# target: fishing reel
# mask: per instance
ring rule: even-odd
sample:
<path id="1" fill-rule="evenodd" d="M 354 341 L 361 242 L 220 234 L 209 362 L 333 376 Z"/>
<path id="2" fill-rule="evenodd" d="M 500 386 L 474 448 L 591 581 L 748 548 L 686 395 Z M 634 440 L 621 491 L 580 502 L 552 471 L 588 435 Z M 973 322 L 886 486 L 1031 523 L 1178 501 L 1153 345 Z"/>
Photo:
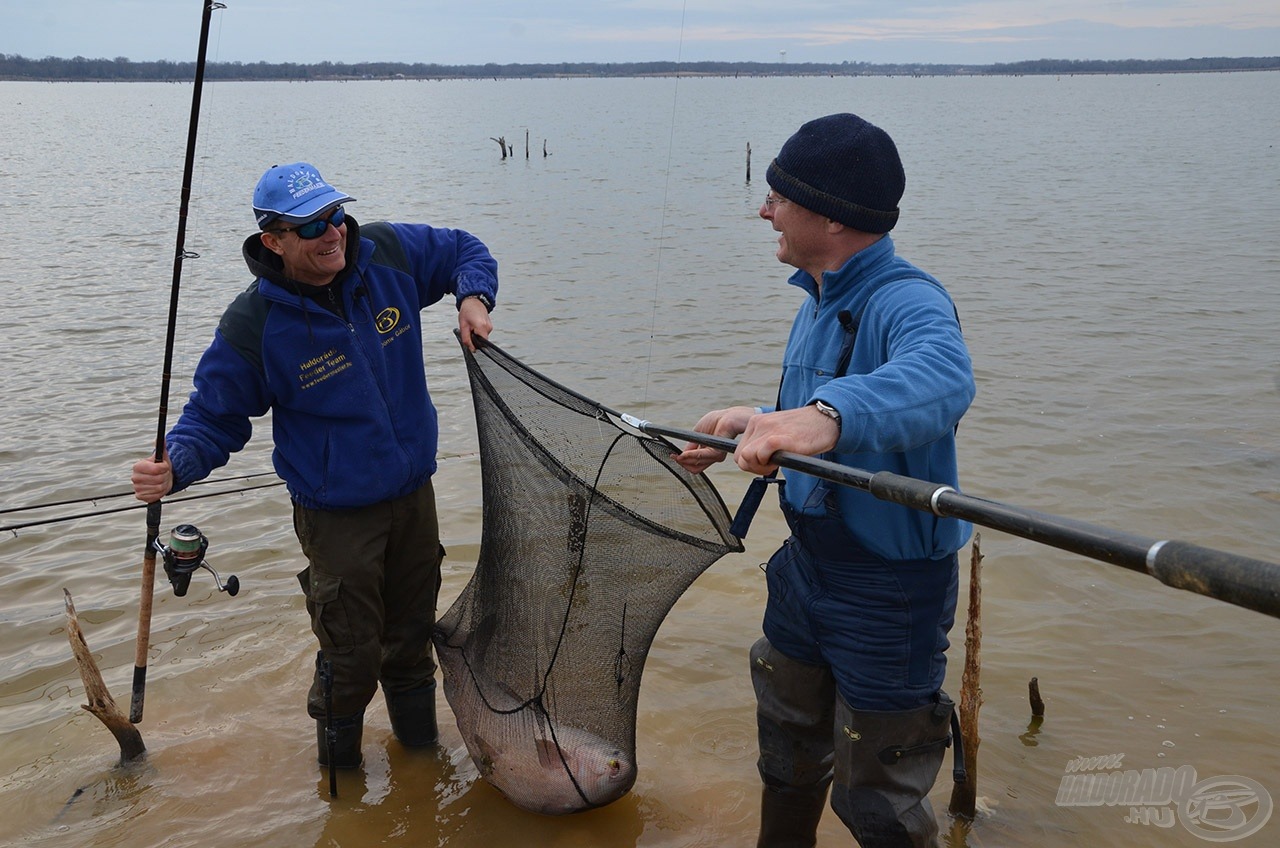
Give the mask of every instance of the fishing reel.
<path id="1" fill-rule="evenodd" d="M 209 545 L 208 540 L 195 525 L 181 524 L 172 529 L 167 546 L 157 539 L 154 543 L 156 550 L 162 555 L 165 572 L 177 597 L 186 596 L 192 575 L 198 568 L 204 568 L 212 574 L 219 591 L 225 591 L 233 597 L 239 592 L 239 581 L 235 575 L 230 575 L 224 585 L 218 574 L 204 559 Z"/>

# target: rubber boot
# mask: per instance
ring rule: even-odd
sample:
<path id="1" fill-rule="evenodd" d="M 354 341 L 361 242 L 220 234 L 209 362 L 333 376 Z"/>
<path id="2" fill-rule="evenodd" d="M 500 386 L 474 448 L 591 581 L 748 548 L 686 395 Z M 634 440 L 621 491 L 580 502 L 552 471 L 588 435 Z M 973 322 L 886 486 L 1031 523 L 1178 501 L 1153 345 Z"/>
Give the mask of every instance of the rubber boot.
<path id="1" fill-rule="evenodd" d="M 821 785 L 803 788 L 765 786 L 762 791 L 761 820 L 757 848 L 815 848 L 818 824 L 826 806 L 828 782 L 824 781 Z"/>
<path id="2" fill-rule="evenodd" d="M 362 760 L 361 746 L 364 712 L 357 715 L 333 720 L 334 737 L 332 767 L 339 769 L 354 769 L 360 767 Z M 329 745 L 326 720 L 317 718 L 318 763 L 324 767 L 330 766 Z"/>
<path id="3" fill-rule="evenodd" d="M 906 711 L 875 711 L 853 710 L 839 697 L 836 709 L 836 759 L 831 805 L 862 848 L 938 848 L 938 825 L 927 796 L 936 778 L 950 740 L 950 718 L 953 704 L 942 692 L 937 703 Z"/>
<path id="4" fill-rule="evenodd" d="M 758 848 L 811 848 L 815 845 L 818 824 L 826 805 L 827 791 L 832 779 L 835 685 L 829 668 L 794 661 L 775 649 L 767 639 L 761 638 L 751 648 L 751 673 L 757 700 L 757 720 L 760 755 L 759 770 L 764 783 Z"/>
<path id="5" fill-rule="evenodd" d="M 436 744 L 438 737 L 435 700 L 436 682 L 433 680 L 425 686 L 403 693 L 385 693 L 388 712 L 394 734 L 404 747 L 424 747 Z"/>

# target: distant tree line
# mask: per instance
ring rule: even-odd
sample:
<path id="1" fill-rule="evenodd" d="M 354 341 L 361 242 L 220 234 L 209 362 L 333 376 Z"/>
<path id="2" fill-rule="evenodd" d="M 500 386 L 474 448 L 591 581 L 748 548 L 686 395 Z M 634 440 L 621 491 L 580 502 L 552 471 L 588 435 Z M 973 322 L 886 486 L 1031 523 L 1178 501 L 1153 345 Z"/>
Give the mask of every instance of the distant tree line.
<path id="1" fill-rule="evenodd" d="M 231 81 L 266 80 L 298 81 L 348 79 L 479 79 L 572 77 L 626 77 L 686 75 L 745 76 L 998 75 L 1133 74 L 1224 71 L 1280 70 L 1280 57 L 1218 58 L 1169 60 L 1069 60 L 1047 59 L 985 65 L 906 63 L 875 64 L 864 62 L 814 63 L 699 62 L 567 63 L 455 65 L 381 62 L 339 63 L 325 61 L 313 64 L 217 62 L 206 63 L 205 79 Z M 0 54 L 0 80 L 75 81 L 184 81 L 194 79 L 195 62 L 151 61 L 134 62 L 125 57 L 89 59 L 84 57 L 31 59 L 15 54 Z"/>

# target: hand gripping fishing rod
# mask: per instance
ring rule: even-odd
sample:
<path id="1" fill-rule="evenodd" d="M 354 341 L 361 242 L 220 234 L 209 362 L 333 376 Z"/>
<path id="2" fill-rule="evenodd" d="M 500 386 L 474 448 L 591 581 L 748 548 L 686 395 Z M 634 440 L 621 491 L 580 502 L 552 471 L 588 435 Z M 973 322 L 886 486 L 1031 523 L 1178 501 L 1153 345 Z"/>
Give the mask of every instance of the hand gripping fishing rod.
<path id="1" fill-rule="evenodd" d="M 185 251 L 185 233 L 196 147 L 197 131 L 211 17 L 212 10 L 225 8 L 224 4 L 211 0 L 201 0 L 203 9 L 180 202 L 163 368 L 158 413 L 158 422 L 154 456 L 158 462 L 164 460 L 168 399 L 175 338 L 178 301 L 183 260 L 196 256 Z M 139 618 L 129 720 L 136 724 L 142 720 L 143 713 L 155 570 L 162 510 L 162 499 L 148 505 L 146 512 L 147 537 L 144 551 Z"/>
<path id="2" fill-rule="evenodd" d="M 871 472 L 781 450 L 770 457 L 773 463 L 832 482 L 866 491 L 877 498 L 940 516 L 950 516 L 1149 575 L 1165 584 L 1280 618 L 1280 565 L 1175 540 L 1158 540 L 963 494 L 948 486 L 887 472 Z M 687 430 L 661 426 L 623 414 L 623 423 L 644 433 L 681 439 L 732 453 L 738 441 Z"/>

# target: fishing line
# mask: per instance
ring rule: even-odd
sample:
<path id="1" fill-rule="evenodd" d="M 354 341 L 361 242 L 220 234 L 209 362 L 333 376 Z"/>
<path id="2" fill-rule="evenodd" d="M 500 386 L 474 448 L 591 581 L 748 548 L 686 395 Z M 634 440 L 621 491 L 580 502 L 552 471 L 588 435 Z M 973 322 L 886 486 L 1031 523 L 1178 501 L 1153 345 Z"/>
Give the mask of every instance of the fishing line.
<path id="1" fill-rule="evenodd" d="M 655 340 L 657 309 L 662 275 L 662 259 L 665 236 L 665 222 L 667 210 L 678 106 L 679 85 L 681 74 L 684 35 L 687 12 L 687 0 L 682 5 L 682 11 L 675 66 L 675 80 L 673 92 L 667 159 L 664 176 L 663 198 L 660 211 L 660 221 L 655 278 L 651 308 L 650 336 L 646 366 L 646 378 L 642 393 L 641 408 L 647 410 L 647 397 L 651 379 L 653 352 Z"/>

